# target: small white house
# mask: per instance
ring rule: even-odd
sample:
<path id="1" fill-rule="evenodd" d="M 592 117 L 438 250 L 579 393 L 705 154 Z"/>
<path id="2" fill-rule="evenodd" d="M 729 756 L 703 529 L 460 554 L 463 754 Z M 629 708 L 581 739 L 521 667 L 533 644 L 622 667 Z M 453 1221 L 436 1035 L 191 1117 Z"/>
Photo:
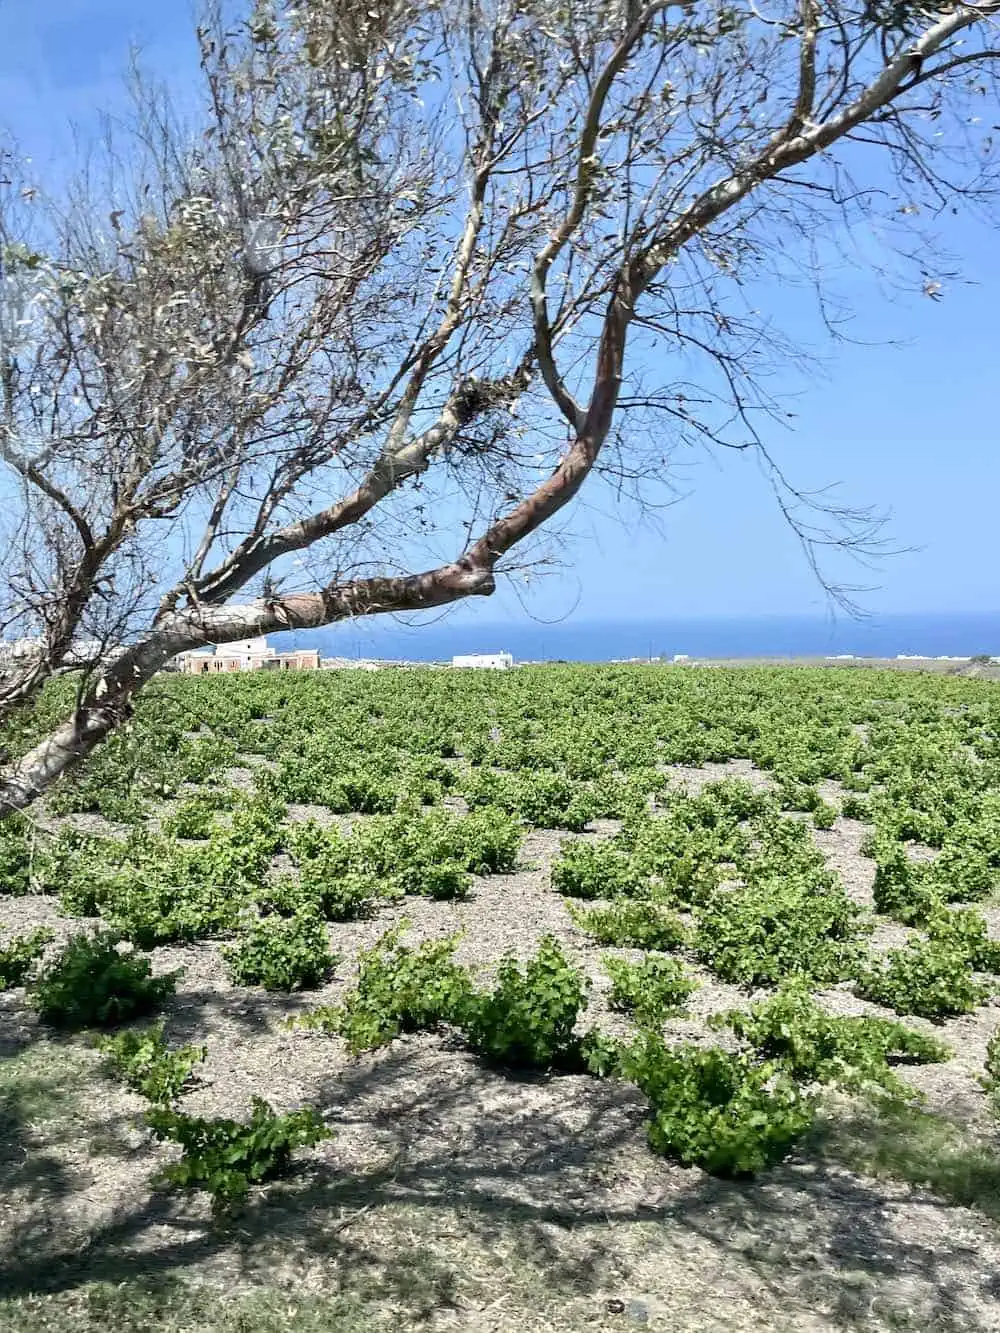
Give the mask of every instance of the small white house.
<path id="1" fill-rule="evenodd" d="M 508 651 L 494 654 L 477 654 L 457 655 L 453 656 L 451 664 L 453 668 L 491 669 L 505 670 L 513 667 L 514 658 Z"/>
<path id="2" fill-rule="evenodd" d="M 241 669 L 250 669 L 258 661 L 275 656 L 275 650 L 269 645 L 266 637 L 258 636 L 218 646 L 215 656 L 228 660 L 239 659 Z"/>
<path id="3" fill-rule="evenodd" d="M 269 645 L 266 637 L 258 636 L 219 646 L 213 651 L 205 649 L 191 651 L 178 655 L 176 660 L 178 669 L 189 674 L 208 674 L 263 670 L 316 670 L 320 668 L 319 649 L 295 649 L 279 652 Z"/>

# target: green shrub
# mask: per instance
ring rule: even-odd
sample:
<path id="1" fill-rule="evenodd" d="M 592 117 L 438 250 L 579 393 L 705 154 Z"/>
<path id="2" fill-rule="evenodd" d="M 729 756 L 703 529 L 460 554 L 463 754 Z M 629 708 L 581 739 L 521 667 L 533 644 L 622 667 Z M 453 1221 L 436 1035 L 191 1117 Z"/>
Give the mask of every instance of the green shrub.
<path id="1" fill-rule="evenodd" d="M 580 1053 L 582 1068 L 595 1077 L 604 1078 L 615 1076 L 622 1077 L 622 1054 L 626 1048 L 625 1043 L 600 1031 L 596 1028 L 591 1028 L 582 1036 L 580 1044 Z"/>
<path id="2" fill-rule="evenodd" d="M 848 898 L 840 885 L 804 876 L 751 884 L 717 891 L 696 914 L 696 947 L 699 957 L 724 980 L 751 987 L 775 983 L 798 973 L 818 983 L 836 982 L 852 976 L 864 952 L 865 925 L 861 909 Z"/>
<path id="3" fill-rule="evenodd" d="M 746 1054 L 732 1054 L 716 1048 L 691 1045 L 667 1046 L 660 1036 L 647 1031 L 621 1053 L 618 1072 L 637 1085 L 651 1103 L 652 1117 L 647 1123 L 648 1140 L 654 1149 L 687 1165 L 696 1165 L 715 1175 L 750 1176 L 782 1157 L 813 1122 L 815 1102 L 776 1062 L 761 1062 Z"/>
<path id="4" fill-rule="evenodd" d="M 292 917 L 304 914 L 324 916 L 322 895 L 313 884 L 304 883 L 301 877 L 279 874 L 263 886 L 250 894 L 245 905 L 247 909 L 253 909 L 261 915 L 275 915 L 283 917 Z"/>
<path id="5" fill-rule="evenodd" d="M 439 901 L 466 899 L 471 891 L 471 876 L 458 861 L 446 861 L 441 863 L 427 865 L 421 868 L 416 884 L 411 886 L 411 892 Z"/>
<path id="6" fill-rule="evenodd" d="M 470 993 L 464 1000 L 456 1020 L 473 1050 L 487 1059 L 516 1068 L 552 1068 L 579 1069 L 583 1065 L 580 1041 L 573 1032 L 590 987 L 589 979 L 567 961 L 557 941 L 549 934 L 541 938 L 536 954 L 521 969 L 513 956 L 506 956 L 499 965 L 497 986 L 491 991 Z"/>
<path id="7" fill-rule="evenodd" d="M 323 983 L 336 962 L 330 948 L 325 925 L 321 917 L 307 911 L 291 916 L 259 915 L 245 917 L 234 942 L 222 950 L 230 978 L 235 984 L 263 986 L 267 990 L 288 992 L 299 989 L 311 989 Z"/>
<path id="8" fill-rule="evenodd" d="M 206 1047 L 187 1046 L 171 1050 L 163 1034 L 163 1024 L 159 1024 L 144 1028 L 133 1028 L 99 1040 L 98 1048 L 108 1059 L 111 1071 L 131 1089 L 156 1104 L 173 1104 L 190 1085 L 194 1067 L 206 1058 Z"/>
<path id="9" fill-rule="evenodd" d="M 227 785 L 217 785 L 203 787 L 191 796 L 191 800 L 198 803 L 205 808 L 216 812 L 231 810 L 238 806 L 240 793 L 237 788 Z"/>
<path id="10" fill-rule="evenodd" d="M 325 753 L 310 751 L 304 754 L 281 757 L 277 771 L 270 776 L 275 789 L 284 800 L 323 805 L 334 813 L 388 814 L 395 808 L 398 797 L 396 785 L 389 779 L 379 756 Z"/>
<path id="11" fill-rule="evenodd" d="M 905 801 L 888 789 L 879 802 L 880 812 L 893 836 L 900 841 L 910 841 L 922 843 L 932 847 L 940 847 L 949 832 L 949 820 L 943 810 L 929 810 L 906 805 Z"/>
<path id="12" fill-rule="evenodd" d="M 396 808 L 399 800 L 399 793 L 395 784 L 375 767 L 367 767 L 361 764 L 352 771 L 343 773 L 332 783 L 324 781 L 322 803 L 334 812 L 341 813 L 353 812 L 370 815 L 388 815 Z"/>
<path id="13" fill-rule="evenodd" d="M 966 959 L 972 970 L 1000 974 L 1000 942 L 989 938 L 986 920 L 980 912 L 972 908 L 957 909 L 938 906 L 923 925 L 929 940 L 956 953 Z"/>
<path id="14" fill-rule="evenodd" d="M 54 937 L 52 931 L 46 928 L 37 928 L 29 934 L 14 937 L 5 944 L 0 943 L 0 991 L 4 991 L 23 983 L 35 963 L 41 956 L 45 947 Z"/>
<path id="15" fill-rule="evenodd" d="M 375 877 L 369 872 L 350 870 L 334 872 L 323 857 L 303 863 L 300 873 L 300 889 L 307 899 L 313 901 L 326 920 L 337 922 L 356 920 L 371 916 L 378 902 L 388 895 Z"/>
<path id="16" fill-rule="evenodd" d="M 825 830 L 833 828 L 839 812 L 836 806 L 820 800 L 813 809 L 813 823 L 816 828 Z"/>
<path id="17" fill-rule="evenodd" d="M 872 790 L 873 780 L 871 776 L 864 772 L 848 768 L 841 771 L 840 779 L 842 786 L 850 793 L 867 793 Z M 854 818 L 864 818 L 866 822 L 870 819 L 869 815 L 848 816 Z"/>
<path id="18" fill-rule="evenodd" d="M 483 875 L 513 871 L 516 867 L 522 843 L 522 831 L 516 819 L 498 809 L 486 807 L 472 811 L 459 821 L 456 858 L 462 861 L 464 868 L 474 874 Z"/>
<path id="19" fill-rule="evenodd" d="M 64 910 L 74 914 L 101 914 L 110 925 L 142 947 L 175 941 L 188 941 L 226 933 L 235 927 L 241 898 L 268 882 L 271 857 L 280 841 L 275 811 L 258 801 L 255 806 L 244 800 L 236 810 L 233 829 L 215 829 L 209 839 L 192 845 L 143 830 L 133 830 L 125 841 L 88 839 L 55 847 L 52 856 L 62 873 L 60 898 Z"/>
<path id="20" fill-rule="evenodd" d="M 179 779 L 193 783 L 214 783 L 223 780 L 226 768 L 236 763 L 238 753 L 230 740 L 216 736 L 204 736 L 196 739 L 186 737 L 182 739 L 177 755 L 177 774 Z"/>
<path id="21" fill-rule="evenodd" d="M 640 819 L 649 807 L 650 798 L 663 787 L 663 773 L 654 768 L 628 774 L 602 769 L 591 786 L 589 796 L 592 804 L 593 818 L 632 820 Z"/>
<path id="22" fill-rule="evenodd" d="M 293 824 L 286 831 L 284 839 L 286 849 L 299 867 L 300 902 L 316 906 L 327 921 L 348 921 L 371 915 L 378 900 L 386 895 L 375 874 L 368 868 L 353 869 L 353 839 L 346 837 L 337 827 L 323 828 L 312 820 L 299 824 Z M 292 889 L 286 885 L 281 889 L 287 899 L 295 898 Z M 274 892 L 273 887 L 265 891 L 265 896 L 271 896 Z"/>
<path id="23" fill-rule="evenodd" d="M 319 892 L 319 907 L 325 919 L 332 922 L 346 922 L 371 917 L 375 912 L 380 901 L 393 896 L 387 887 L 379 884 L 375 877 L 362 871 L 350 871 L 336 879 L 323 879 L 318 869 L 307 867 L 302 871 L 301 882 L 307 889 L 315 887 Z"/>
<path id="24" fill-rule="evenodd" d="M 498 771 L 494 769 L 479 769 L 470 777 L 463 789 L 470 808 L 492 806 L 516 816 L 527 823 L 540 828 L 561 828 L 580 832 L 594 815 L 595 799 L 587 787 L 550 770 L 541 769 L 533 770 L 523 769 L 515 773 Z"/>
<path id="25" fill-rule="evenodd" d="M 894 843 L 876 848 L 876 869 L 873 890 L 875 910 L 909 926 L 921 922 L 940 904 L 941 899 L 927 879 L 926 866 L 910 859 L 902 845 Z"/>
<path id="26" fill-rule="evenodd" d="M 824 893 L 834 888 L 837 879 L 827 866 L 825 858 L 813 840 L 806 822 L 766 810 L 752 825 L 752 845 L 735 849 L 737 854 L 730 858 L 738 863 L 741 878 L 749 885 L 767 886 L 778 880 L 807 881 Z"/>
<path id="27" fill-rule="evenodd" d="M 946 844 L 935 859 L 927 865 L 926 873 L 929 883 L 948 901 L 979 901 L 989 896 L 994 889 L 995 873 L 986 854 L 968 847 L 952 844 Z"/>
<path id="28" fill-rule="evenodd" d="M 968 957 L 953 947 L 934 940 L 914 937 L 904 948 L 892 950 L 881 960 L 861 972 L 858 987 L 859 994 L 903 1014 L 913 1014 L 932 1019 L 939 1019 L 971 1012 L 988 997 L 988 989 L 974 980 Z"/>
<path id="29" fill-rule="evenodd" d="M 27 893 L 31 887 L 31 872 L 34 831 L 26 817 L 16 813 L 0 819 L 0 893 L 19 895 Z"/>
<path id="30" fill-rule="evenodd" d="M 485 809 L 465 818 L 440 809 L 427 812 L 405 803 L 397 814 L 368 821 L 355 827 L 345 844 L 351 868 L 376 880 L 383 896 L 411 894 L 444 898 L 465 897 L 471 886 L 470 873 L 510 868 L 516 858 L 521 833 L 515 821 L 498 811 Z"/>
<path id="31" fill-rule="evenodd" d="M 236 926 L 239 900 L 232 888 L 195 879 L 178 882 L 162 867 L 149 866 L 108 871 L 102 881 L 95 879 L 91 884 L 101 915 L 116 932 L 144 949 L 174 942 L 189 942 L 226 933 Z"/>
<path id="32" fill-rule="evenodd" d="M 871 822 L 872 814 L 870 802 L 863 796 L 852 793 L 843 798 L 841 804 L 841 813 L 843 817 L 864 822 Z"/>
<path id="33" fill-rule="evenodd" d="M 718 886 L 722 878 L 721 866 L 736 859 L 744 851 L 746 838 L 739 826 L 727 817 L 721 805 L 671 792 L 664 815 L 654 816 L 647 814 L 626 824 L 616 840 L 627 850 L 638 885 L 646 887 L 646 892 L 663 900 L 686 905 L 704 902 Z"/>
<path id="34" fill-rule="evenodd" d="M 754 786 L 750 781 L 740 778 L 726 778 L 706 784 L 692 801 L 701 819 L 707 823 L 715 824 L 720 819 L 726 822 L 742 822 L 763 814 L 773 807 L 773 798 L 769 793 Z"/>
<path id="35" fill-rule="evenodd" d="M 339 1006 L 323 1006 L 293 1021 L 294 1026 L 311 1027 L 343 1036 L 352 1055 L 384 1045 L 403 1033 L 432 1029 L 445 1022 L 455 1022 L 471 989 L 468 973 L 452 961 L 459 937 L 425 941 L 414 949 L 398 942 L 407 925 L 403 921 L 385 934 L 372 948 L 359 954 L 358 982 Z"/>
<path id="36" fill-rule="evenodd" d="M 778 778 L 776 789 L 776 795 L 783 810 L 810 812 L 816 811 L 822 804 L 820 794 L 816 786 L 788 777 Z"/>
<path id="37" fill-rule="evenodd" d="M 163 832 L 182 839 L 200 840 L 209 838 L 214 830 L 214 820 L 217 807 L 216 803 L 199 796 L 181 802 L 172 813 L 162 821 Z"/>
<path id="38" fill-rule="evenodd" d="M 48 792 L 46 804 L 51 813 L 58 815 L 73 813 L 99 813 L 110 821 L 126 824 L 136 823 L 145 816 L 146 806 L 136 782 L 136 753 L 129 754 L 130 740 L 123 731 L 111 737 L 101 751 L 72 773 L 64 775 Z"/>
<path id="39" fill-rule="evenodd" d="M 559 856 L 552 865 L 550 875 L 552 887 L 563 895 L 573 898 L 590 900 L 636 894 L 642 886 L 643 878 L 627 854 L 611 840 L 593 841 L 576 839 L 563 841 Z"/>
<path id="40" fill-rule="evenodd" d="M 648 956 L 639 963 L 631 963 L 623 959 L 608 957 L 602 958 L 602 965 L 613 983 L 610 993 L 610 1001 L 613 1007 L 633 1013 L 640 1023 L 656 1025 L 670 1014 L 682 1011 L 689 997 L 698 987 L 698 983 L 687 974 L 681 963 L 674 959 L 661 956 Z"/>
<path id="41" fill-rule="evenodd" d="M 351 852 L 348 839 L 338 826 L 325 827 L 311 818 L 305 821 L 291 823 L 284 830 L 282 839 L 285 850 L 300 869 L 311 863 L 322 862 L 326 871 L 334 877 L 347 873 L 351 864 Z"/>
<path id="42" fill-rule="evenodd" d="M 676 913 L 653 902 L 628 900 L 619 900 L 605 907 L 580 908 L 571 902 L 566 903 L 575 923 L 602 944 L 665 951 L 681 946 L 688 941 L 688 930 Z"/>
<path id="43" fill-rule="evenodd" d="M 885 831 L 874 827 L 868 829 L 863 836 L 859 846 L 859 850 L 861 855 L 871 859 L 875 858 L 880 847 L 884 845 L 886 841 Z"/>
<path id="44" fill-rule="evenodd" d="M 992 868 L 1000 866 L 1000 812 L 998 808 L 1000 792 L 982 793 L 976 808 L 969 817 L 956 819 L 948 835 L 958 845 L 982 853 Z"/>
<path id="45" fill-rule="evenodd" d="M 778 1062 L 797 1081 L 837 1084 L 851 1090 L 870 1090 L 874 1088 L 900 1098 L 914 1095 L 893 1073 L 889 1061 L 921 1063 L 943 1061 L 951 1054 L 943 1044 L 894 1021 L 870 1017 L 834 1017 L 824 1012 L 801 981 L 785 983 L 775 995 L 752 1005 L 750 1011 L 734 1010 L 712 1016 L 710 1023 L 714 1028 L 727 1027 L 752 1047 L 758 1058 Z"/>
<path id="46" fill-rule="evenodd" d="M 77 934 L 58 952 L 33 983 L 29 992 L 29 999 L 44 1021 L 54 1026 L 73 1030 L 88 1027 L 109 1027 L 154 1010 L 175 988 L 180 971 L 154 978 L 149 958 L 120 950 L 120 936 L 115 932 L 98 931 L 91 934 Z"/>
<path id="47" fill-rule="evenodd" d="M 161 1170 L 154 1183 L 206 1190 L 212 1197 L 213 1213 L 224 1213 L 245 1198 L 252 1186 L 280 1176 L 286 1169 L 295 1148 L 310 1147 L 332 1135 L 315 1110 L 307 1108 L 278 1116 L 264 1100 L 254 1097 L 249 1123 L 225 1118 L 192 1117 L 165 1106 L 153 1108 L 145 1119 L 157 1140 L 176 1143 L 182 1148 L 182 1157 Z"/>
<path id="48" fill-rule="evenodd" d="M 61 912 L 66 915 L 96 915 L 98 908 L 94 896 L 94 868 L 107 861 L 109 846 L 120 850 L 122 845 L 109 839 L 98 838 L 70 828 L 62 828 L 55 837 L 50 839 L 35 864 L 37 887 L 44 893 L 59 894 Z"/>

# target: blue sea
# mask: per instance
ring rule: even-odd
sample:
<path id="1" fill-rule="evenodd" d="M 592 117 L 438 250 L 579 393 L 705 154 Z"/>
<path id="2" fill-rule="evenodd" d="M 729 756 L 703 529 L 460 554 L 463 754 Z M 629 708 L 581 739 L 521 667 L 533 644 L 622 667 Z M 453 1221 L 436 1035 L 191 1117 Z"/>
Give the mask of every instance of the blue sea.
<path id="1" fill-rule="evenodd" d="M 402 624 L 392 619 L 361 620 L 323 630 L 274 637 L 301 646 L 319 646 L 322 655 L 416 661 L 448 661 L 454 654 L 509 651 L 517 661 L 568 661 L 605 662 L 619 659 L 668 657 L 683 653 L 693 658 L 818 657 L 852 654 L 861 657 L 893 658 L 901 654 L 933 657 L 987 654 L 1000 656 L 1000 611 L 991 613 L 882 615 L 863 619 L 793 616 L 668 619 L 592 622 L 570 619 L 554 624 L 524 619 L 502 623 L 472 623 L 438 617 L 429 623 Z"/>

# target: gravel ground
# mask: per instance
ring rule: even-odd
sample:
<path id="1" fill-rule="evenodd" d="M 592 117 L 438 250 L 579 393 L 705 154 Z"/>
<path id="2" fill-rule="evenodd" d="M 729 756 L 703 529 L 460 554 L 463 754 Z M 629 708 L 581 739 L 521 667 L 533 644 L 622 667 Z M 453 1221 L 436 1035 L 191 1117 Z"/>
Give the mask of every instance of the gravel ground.
<path id="1" fill-rule="evenodd" d="M 724 778 L 740 778 L 750 782 L 754 786 L 762 790 L 770 790 L 774 784 L 770 775 L 754 767 L 749 759 L 733 759 L 723 763 L 713 761 L 697 767 L 681 765 L 666 766 L 664 770 L 677 786 L 684 788 L 693 795 L 709 783 L 718 781 Z"/>
<path id="2" fill-rule="evenodd" d="M 343 960 L 327 987 L 306 997 L 279 997 L 229 984 L 217 943 L 159 948 L 155 970 L 185 969 L 165 1016 L 170 1039 L 208 1044 L 208 1057 L 185 1108 L 193 1114 L 242 1115 L 255 1094 L 284 1111 L 307 1102 L 321 1108 L 336 1137 L 304 1155 L 304 1169 L 269 1191 L 232 1233 L 213 1229 L 203 1200 L 150 1193 L 149 1174 L 168 1155 L 136 1124 L 144 1103 L 101 1075 L 99 1058 L 80 1037 L 60 1044 L 41 1033 L 19 990 L 0 996 L 0 1056 L 21 1053 L 24 1113 L 0 1151 L 0 1232 L 8 1292 L 43 1288 L 66 1273 L 119 1280 L 160 1267 L 229 1292 L 261 1285 L 318 1292 L 371 1278 L 381 1303 L 399 1300 L 401 1328 L 508 1330 L 645 1327 L 661 1330 L 817 1330 L 910 1328 L 1000 1331 L 1000 1233 L 988 1210 L 960 1207 L 920 1187 L 855 1173 L 810 1147 L 754 1183 L 725 1183 L 663 1161 L 645 1147 L 643 1098 L 632 1088 L 573 1077 L 512 1079 L 488 1070 L 450 1039 L 420 1035 L 351 1062 L 337 1040 L 284 1027 L 287 1016 L 338 997 L 351 982 L 355 954 L 405 916 L 414 940 L 462 931 L 457 958 L 489 975 L 501 954 L 530 955 L 542 933 L 553 933 L 595 982 L 589 1018 L 614 1031 L 624 1022 L 608 1010 L 600 957 L 605 951 L 581 933 L 548 883 L 548 867 L 565 834 L 540 830 L 527 836 L 518 873 L 480 879 L 464 904 L 411 900 L 388 907 L 372 920 L 330 926 L 331 941 Z M 949 1063 L 906 1071 L 932 1109 L 958 1122 L 993 1151 L 1000 1143 L 978 1082 L 987 1040 L 1000 1021 L 996 1003 L 942 1025 L 913 1022 L 941 1036 L 955 1051 Z M 843 819 L 814 837 L 856 901 L 870 904 L 872 866 L 858 851 L 864 825 Z M 707 1039 L 706 1016 L 753 999 L 694 968 L 700 984 L 685 1017 L 671 1020 L 667 1030 L 682 1039 Z M 49 924 L 60 938 L 91 923 L 60 918 L 54 898 L 0 898 L 0 928 L 11 932 Z M 419 1272 L 448 1273 L 448 1291 L 419 1322 L 401 1290 Z M 821 998 L 836 1013 L 884 1012 L 837 986 Z M 677 770 L 677 780 L 692 788 L 746 764 Z M 609 836 L 617 826 L 609 821 L 587 837 Z M 878 945 L 897 943 L 886 927 Z"/>

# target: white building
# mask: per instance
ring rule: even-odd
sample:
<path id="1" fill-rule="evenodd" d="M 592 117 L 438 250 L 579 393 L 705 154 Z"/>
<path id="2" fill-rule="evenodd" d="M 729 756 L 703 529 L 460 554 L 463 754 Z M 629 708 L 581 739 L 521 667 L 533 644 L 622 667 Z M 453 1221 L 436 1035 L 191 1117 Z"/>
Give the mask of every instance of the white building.
<path id="1" fill-rule="evenodd" d="M 207 674 L 262 670 L 317 670 L 320 665 L 318 649 L 295 649 L 283 652 L 276 650 L 268 644 L 266 637 L 252 637 L 216 647 L 214 652 L 208 649 L 195 650 L 180 654 L 176 660 L 179 669 L 188 674 Z"/>
<path id="2" fill-rule="evenodd" d="M 250 670 L 258 662 L 275 656 L 275 650 L 269 645 L 266 637 L 261 636 L 217 646 L 215 656 L 228 662 L 235 658 L 239 660 L 240 669 Z M 232 670 L 236 667 L 221 668 Z"/>
<path id="3" fill-rule="evenodd" d="M 457 655 L 453 656 L 451 664 L 453 668 L 491 669 L 505 670 L 511 668 L 514 662 L 513 656 L 508 651 L 492 654 L 477 654 Z"/>

